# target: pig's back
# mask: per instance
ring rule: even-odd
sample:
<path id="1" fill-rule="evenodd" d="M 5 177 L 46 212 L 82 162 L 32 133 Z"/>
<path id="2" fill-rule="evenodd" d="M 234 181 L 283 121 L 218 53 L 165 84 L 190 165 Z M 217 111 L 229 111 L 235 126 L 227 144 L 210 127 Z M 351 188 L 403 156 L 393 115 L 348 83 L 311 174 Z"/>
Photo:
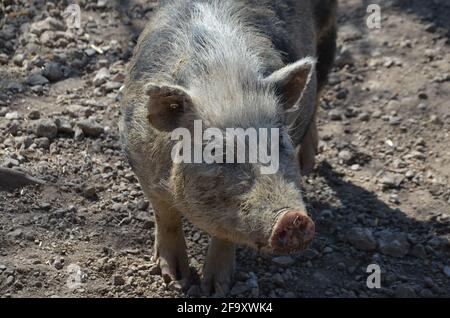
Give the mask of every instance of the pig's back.
<path id="1" fill-rule="evenodd" d="M 235 3 L 237 8 L 241 8 L 246 11 L 242 16 L 245 23 L 251 24 L 257 30 L 267 37 L 272 42 L 273 47 L 266 50 L 274 49 L 281 54 L 284 64 L 292 63 L 303 57 L 315 55 L 315 47 L 314 24 L 311 4 L 311 0 L 283 0 L 279 1 L 265 0 L 227 0 L 231 3 Z M 195 3 L 218 3 L 225 0 L 167 0 L 161 2 L 152 20 L 143 32 L 135 49 L 134 59 L 130 68 L 130 80 L 135 81 L 147 76 L 156 74 L 161 77 L 172 74 L 180 57 L 172 59 L 170 57 L 181 52 L 174 52 L 172 44 L 177 41 L 174 29 L 181 29 L 190 23 L 191 14 Z M 273 67 L 266 68 L 267 73 L 274 71 Z"/>

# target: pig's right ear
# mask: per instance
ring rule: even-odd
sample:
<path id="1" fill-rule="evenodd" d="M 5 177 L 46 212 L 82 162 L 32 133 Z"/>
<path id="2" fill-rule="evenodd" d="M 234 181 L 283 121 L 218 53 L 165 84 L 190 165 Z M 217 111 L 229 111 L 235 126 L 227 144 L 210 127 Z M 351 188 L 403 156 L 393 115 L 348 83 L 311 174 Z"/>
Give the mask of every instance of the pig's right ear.
<path id="1" fill-rule="evenodd" d="M 148 98 L 147 104 L 148 112 L 148 118 L 151 125 L 155 128 L 161 131 L 171 131 L 182 126 L 181 121 L 184 113 L 193 106 L 192 100 L 188 92 L 183 87 L 168 85 L 162 85 L 150 83 L 146 85 L 145 91 Z"/>

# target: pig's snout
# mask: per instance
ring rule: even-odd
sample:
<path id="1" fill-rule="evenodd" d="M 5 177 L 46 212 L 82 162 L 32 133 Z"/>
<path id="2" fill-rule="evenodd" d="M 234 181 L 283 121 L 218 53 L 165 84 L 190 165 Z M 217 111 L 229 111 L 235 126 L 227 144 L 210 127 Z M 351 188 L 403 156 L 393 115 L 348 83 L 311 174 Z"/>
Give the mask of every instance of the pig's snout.
<path id="1" fill-rule="evenodd" d="M 296 211 L 289 211 L 282 214 L 278 219 L 273 229 L 270 241 L 270 246 L 273 252 L 280 254 L 288 254 L 306 249 L 313 238 L 315 233 L 315 224 L 304 212 Z"/>

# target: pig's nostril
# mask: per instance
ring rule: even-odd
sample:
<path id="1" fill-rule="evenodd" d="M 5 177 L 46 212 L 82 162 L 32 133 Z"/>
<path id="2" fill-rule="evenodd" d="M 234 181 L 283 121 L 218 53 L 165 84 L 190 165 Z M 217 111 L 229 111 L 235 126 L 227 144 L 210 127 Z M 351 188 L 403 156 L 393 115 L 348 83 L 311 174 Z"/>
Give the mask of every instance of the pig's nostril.
<path id="1" fill-rule="evenodd" d="M 315 232 L 315 226 L 313 221 L 303 212 L 289 211 L 280 216 L 276 223 L 271 236 L 270 243 L 272 250 L 277 253 L 290 253 L 305 249 L 312 240 Z"/>

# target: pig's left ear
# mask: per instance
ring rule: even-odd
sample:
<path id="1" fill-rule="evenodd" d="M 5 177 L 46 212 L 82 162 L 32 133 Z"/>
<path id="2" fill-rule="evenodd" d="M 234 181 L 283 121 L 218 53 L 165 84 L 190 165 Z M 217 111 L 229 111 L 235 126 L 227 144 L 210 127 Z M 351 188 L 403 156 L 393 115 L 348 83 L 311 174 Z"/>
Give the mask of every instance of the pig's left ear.
<path id="1" fill-rule="evenodd" d="M 285 110 L 292 108 L 301 98 L 315 70 L 316 61 L 317 60 L 311 57 L 307 57 L 292 64 L 286 66 L 281 69 L 276 71 L 266 78 L 265 80 L 273 85 L 280 96 L 282 100 L 284 108 Z"/>
<path id="2" fill-rule="evenodd" d="M 172 131 L 175 129 L 183 126 L 182 122 L 182 118 L 186 111 L 193 108 L 193 103 L 190 95 L 184 88 L 172 85 L 163 85 L 150 83 L 145 86 L 145 92 L 148 97 L 147 106 L 149 123 L 155 128 L 161 131 Z"/>

